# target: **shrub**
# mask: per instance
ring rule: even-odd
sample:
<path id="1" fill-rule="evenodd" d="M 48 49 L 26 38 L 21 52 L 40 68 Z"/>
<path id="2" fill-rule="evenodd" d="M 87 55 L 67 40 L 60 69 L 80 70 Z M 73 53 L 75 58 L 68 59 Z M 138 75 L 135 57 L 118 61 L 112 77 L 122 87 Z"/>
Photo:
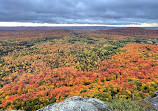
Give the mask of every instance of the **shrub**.
<path id="1" fill-rule="evenodd" d="M 113 111 L 145 111 L 145 110 L 135 103 L 129 100 L 125 99 L 113 99 L 109 104 L 108 102 L 108 107 Z"/>

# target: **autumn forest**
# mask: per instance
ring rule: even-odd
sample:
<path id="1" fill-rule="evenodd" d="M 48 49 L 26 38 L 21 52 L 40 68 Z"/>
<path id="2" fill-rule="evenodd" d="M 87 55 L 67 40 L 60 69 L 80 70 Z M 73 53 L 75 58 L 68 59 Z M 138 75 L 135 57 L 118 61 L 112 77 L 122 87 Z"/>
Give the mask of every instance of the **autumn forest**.
<path id="1" fill-rule="evenodd" d="M 116 98 L 123 98 L 133 100 L 141 100 L 151 95 L 158 90 L 158 30 L 149 30 L 141 28 L 119 28 L 121 29 L 97 30 L 72 30 L 68 29 L 52 30 L 40 30 L 0 31 L 0 109 L 5 109 L 36 110 L 45 106 L 51 103 L 59 102 L 69 97 L 76 96 L 99 98 L 104 101 L 109 101 Z"/>

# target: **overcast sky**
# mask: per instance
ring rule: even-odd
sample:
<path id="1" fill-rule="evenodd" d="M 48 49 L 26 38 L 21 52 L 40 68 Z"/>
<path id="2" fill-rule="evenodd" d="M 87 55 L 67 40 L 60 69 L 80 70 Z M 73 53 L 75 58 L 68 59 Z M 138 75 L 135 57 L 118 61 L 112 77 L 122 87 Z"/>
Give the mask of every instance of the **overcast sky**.
<path id="1" fill-rule="evenodd" d="M 11 22 L 25 22 L 38 23 L 59 24 L 93 24 L 114 25 L 128 25 L 133 24 L 137 25 L 142 24 L 151 24 L 155 26 L 158 26 L 158 0 L 0 0 L 0 26 L 3 21 L 4 23 Z"/>

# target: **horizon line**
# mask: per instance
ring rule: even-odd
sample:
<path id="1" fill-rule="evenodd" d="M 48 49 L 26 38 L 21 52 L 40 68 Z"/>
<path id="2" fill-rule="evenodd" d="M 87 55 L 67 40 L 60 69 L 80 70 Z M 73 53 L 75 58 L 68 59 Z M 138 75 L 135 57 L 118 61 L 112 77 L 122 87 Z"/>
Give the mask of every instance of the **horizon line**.
<path id="1" fill-rule="evenodd" d="M 0 27 L 69 27 L 73 26 L 71 27 L 86 26 L 98 26 L 113 27 L 158 27 L 158 23 L 141 23 L 137 24 L 121 25 L 114 25 L 98 24 L 63 24 L 47 23 L 41 23 L 25 22 L 0 22 Z"/>

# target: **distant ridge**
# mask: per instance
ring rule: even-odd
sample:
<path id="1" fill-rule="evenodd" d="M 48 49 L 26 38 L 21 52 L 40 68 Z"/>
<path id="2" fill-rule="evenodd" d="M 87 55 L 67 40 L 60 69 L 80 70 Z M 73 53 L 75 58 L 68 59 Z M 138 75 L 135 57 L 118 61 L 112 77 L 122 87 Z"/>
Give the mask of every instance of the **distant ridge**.
<path id="1" fill-rule="evenodd" d="M 117 35 L 129 35 L 127 36 L 132 35 L 130 36 L 137 35 L 158 35 L 158 30 L 150 30 L 138 27 L 129 27 L 125 28 L 119 28 L 115 29 L 103 30 L 97 30 L 96 32 L 104 33 L 108 34 Z"/>

